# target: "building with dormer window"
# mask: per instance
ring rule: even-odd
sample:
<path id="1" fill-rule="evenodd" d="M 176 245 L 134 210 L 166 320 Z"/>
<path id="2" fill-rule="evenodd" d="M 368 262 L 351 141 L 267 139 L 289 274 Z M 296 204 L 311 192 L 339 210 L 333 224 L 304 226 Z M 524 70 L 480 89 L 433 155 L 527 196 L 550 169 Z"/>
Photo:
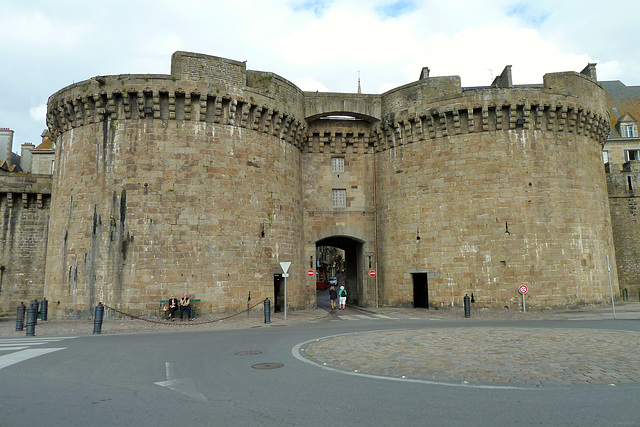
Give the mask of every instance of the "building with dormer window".
<path id="1" fill-rule="evenodd" d="M 640 196 L 640 140 L 636 118 L 640 116 L 640 86 L 627 86 L 619 81 L 598 82 L 605 89 L 611 125 L 610 133 L 603 147 L 603 157 L 607 178 L 610 207 L 620 289 L 623 298 L 628 295 L 634 300 L 640 296 L 640 267 L 638 263 L 640 256 Z"/>

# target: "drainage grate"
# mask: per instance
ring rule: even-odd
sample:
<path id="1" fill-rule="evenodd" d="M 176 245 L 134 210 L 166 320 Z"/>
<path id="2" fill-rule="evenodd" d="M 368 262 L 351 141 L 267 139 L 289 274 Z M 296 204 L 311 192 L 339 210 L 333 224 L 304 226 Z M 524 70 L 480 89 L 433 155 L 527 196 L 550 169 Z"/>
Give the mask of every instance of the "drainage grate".
<path id="1" fill-rule="evenodd" d="M 262 354 L 262 351 L 238 351 L 240 352 L 236 352 L 235 355 L 255 355 Z"/>
<path id="2" fill-rule="evenodd" d="M 262 364 L 258 364 L 252 365 L 252 368 L 257 369 L 273 369 L 280 368 L 284 366 L 282 363 L 260 363 Z"/>

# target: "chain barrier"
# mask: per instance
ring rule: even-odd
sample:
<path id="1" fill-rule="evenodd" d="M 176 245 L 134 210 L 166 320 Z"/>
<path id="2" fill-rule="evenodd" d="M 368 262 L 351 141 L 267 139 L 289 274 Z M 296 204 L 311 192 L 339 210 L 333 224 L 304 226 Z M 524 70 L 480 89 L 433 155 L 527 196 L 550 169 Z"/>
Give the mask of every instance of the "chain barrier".
<path id="1" fill-rule="evenodd" d="M 150 323 L 153 323 L 170 326 L 200 325 L 219 322 L 225 320 L 232 318 L 241 314 L 249 311 L 261 304 L 263 304 L 266 299 L 263 300 L 244 310 L 225 317 L 210 320 L 193 322 L 194 321 L 183 323 L 185 322 L 176 322 L 165 320 L 164 321 L 158 320 L 149 319 L 138 316 L 124 312 L 118 309 L 111 307 L 104 303 L 102 303 L 104 307 L 115 312 L 127 317 L 134 319 L 139 320 Z"/>

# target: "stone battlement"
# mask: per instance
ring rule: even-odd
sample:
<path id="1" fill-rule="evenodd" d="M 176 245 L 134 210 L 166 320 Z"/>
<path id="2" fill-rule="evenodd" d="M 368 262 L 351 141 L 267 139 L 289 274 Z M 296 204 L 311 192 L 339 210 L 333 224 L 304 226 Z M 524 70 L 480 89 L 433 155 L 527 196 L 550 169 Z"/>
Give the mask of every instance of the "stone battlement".
<path id="1" fill-rule="evenodd" d="M 552 73 L 544 76 L 544 84 L 536 87 L 513 87 L 509 65 L 490 88 L 461 88 L 460 77 L 429 77 L 425 75 L 419 80 L 379 95 L 324 93 L 304 93 L 288 81 L 272 73 L 246 70 L 246 63 L 213 56 L 177 51 L 172 57 L 171 75 L 134 75 L 100 76 L 69 86 L 50 97 L 47 121 L 54 137 L 63 131 L 108 119 L 114 120 L 151 119 L 196 121 L 241 127 L 277 136 L 302 150 L 322 152 L 324 144 L 313 143 L 324 138 L 326 144 L 332 137 L 308 132 L 308 123 L 327 115 L 349 115 L 372 124 L 365 133 L 356 133 L 379 151 L 423 140 L 472 133 L 516 130 L 553 131 L 588 135 L 602 144 L 609 133 L 608 117 L 597 113 L 593 105 L 580 105 L 581 95 L 603 90 L 594 80 L 595 71 L 589 66 L 581 73 L 572 72 Z"/>

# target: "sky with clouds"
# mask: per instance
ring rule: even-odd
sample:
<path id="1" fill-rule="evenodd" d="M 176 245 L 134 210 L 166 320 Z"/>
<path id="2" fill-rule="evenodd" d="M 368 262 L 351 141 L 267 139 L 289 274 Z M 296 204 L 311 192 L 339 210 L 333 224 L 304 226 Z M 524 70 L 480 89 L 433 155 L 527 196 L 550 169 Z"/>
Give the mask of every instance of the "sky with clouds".
<path id="1" fill-rule="evenodd" d="M 640 3 L 636 0 L 610 0 L 606 2 L 591 0 L 459 0 L 455 1 L 437 0 L 260 0 L 227 1 L 211 0 L 111 0 L 107 2 L 80 0 L 0 0 L 0 126 L 14 130 L 14 153 L 24 142 L 41 143 L 40 135 L 45 128 L 46 103 L 49 96 L 66 86 L 99 75 L 128 74 L 170 74 L 170 54 L 179 50 L 208 54 L 247 62 L 247 69 L 273 72 L 309 91 L 356 92 L 359 75 L 363 93 L 378 94 L 418 79 L 422 67 L 428 66 L 432 76 L 460 75 L 463 86 L 489 85 L 507 64 L 512 66 L 514 84 L 541 83 L 545 73 L 560 71 L 581 71 L 588 63 L 596 62 L 598 80 L 619 80 L 628 86 L 640 86 L 640 25 Z"/>

